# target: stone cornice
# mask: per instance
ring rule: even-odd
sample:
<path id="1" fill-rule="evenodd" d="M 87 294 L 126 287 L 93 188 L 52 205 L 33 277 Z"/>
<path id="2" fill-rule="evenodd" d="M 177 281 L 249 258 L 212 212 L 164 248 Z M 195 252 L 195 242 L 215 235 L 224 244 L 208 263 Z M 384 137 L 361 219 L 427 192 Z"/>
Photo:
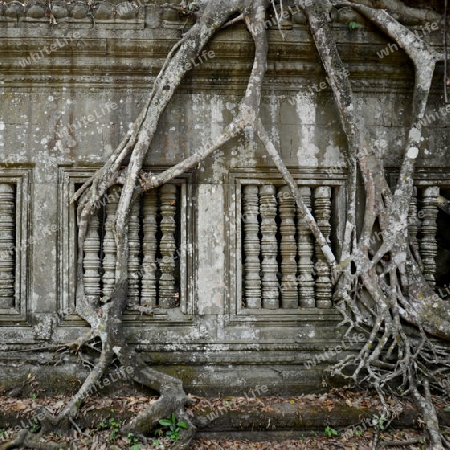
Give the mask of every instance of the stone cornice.
<path id="1" fill-rule="evenodd" d="M 98 2 L 93 10 L 84 2 L 53 2 L 52 11 L 44 4 L 36 1 L 23 5 L 15 0 L 2 5 L 0 9 L 0 77 L 4 82 L 4 87 L 22 88 L 37 85 L 65 86 L 70 85 L 87 85 L 94 87 L 119 86 L 148 89 L 158 72 L 170 48 L 182 35 L 188 24 L 175 13 L 162 10 L 155 5 L 130 6 L 129 2 L 118 3 Z M 344 20 L 338 21 L 333 26 L 342 58 L 347 64 L 356 90 L 382 91 L 386 89 L 407 92 L 411 89 L 413 75 L 410 64 L 403 51 L 394 51 L 382 59 L 376 54 L 390 42 L 369 24 L 365 23 L 364 28 L 350 31 Z M 207 48 L 214 52 L 214 57 L 198 64 L 187 76 L 183 85 L 184 89 L 194 90 L 200 81 L 202 89 L 239 90 L 245 87 L 253 59 L 253 44 L 243 24 L 219 33 Z M 307 27 L 296 16 L 291 29 L 284 30 L 286 40 L 282 39 L 277 28 L 269 31 L 270 46 L 266 88 L 292 90 L 302 85 L 302 79 L 307 84 L 325 78 Z M 441 51 L 441 36 L 438 31 L 425 36 L 431 44 Z M 58 24 L 50 25 L 53 16 Z"/>

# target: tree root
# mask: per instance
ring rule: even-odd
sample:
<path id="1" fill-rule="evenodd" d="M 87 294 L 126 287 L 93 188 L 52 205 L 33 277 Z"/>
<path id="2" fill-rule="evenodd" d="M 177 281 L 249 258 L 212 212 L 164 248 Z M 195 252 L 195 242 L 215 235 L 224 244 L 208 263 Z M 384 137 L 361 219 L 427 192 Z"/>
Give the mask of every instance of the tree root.
<path id="1" fill-rule="evenodd" d="M 31 433 L 26 429 L 22 429 L 14 440 L 1 446 L 0 445 L 0 450 L 8 450 L 12 449 L 25 448 L 39 450 L 65 450 L 69 448 L 69 445 L 62 445 L 54 443 L 49 443 L 41 442 L 40 439 L 42 435 L 42 432 L 37 434 Z"/>

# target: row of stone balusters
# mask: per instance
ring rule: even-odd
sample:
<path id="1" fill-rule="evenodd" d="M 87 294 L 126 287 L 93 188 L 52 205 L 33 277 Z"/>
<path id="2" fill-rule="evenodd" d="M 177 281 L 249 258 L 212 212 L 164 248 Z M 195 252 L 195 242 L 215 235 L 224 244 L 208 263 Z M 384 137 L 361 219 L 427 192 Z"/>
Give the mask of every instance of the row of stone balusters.
<path id="1" fill-rule="evenodd" d="M 243 224 L 245 232 L 244 249 L 245 256 L 244 273 L 244 296 L 247 308 L 279 309 L 281 300 L 281 309 L 291 309 L 301 307 L 331 308 L 331 287 L 330 270 L 319 246 L 315 245 L 309 228 L 303 220 L 296 220 L 297 211 L 294 200 L 287 186 L 279 187 L 269 184 L 267 185 L 245 185 L 243 201 Z M 328 185 L 314 188 L 304 187 L 300 189 L 302 197 L 307 206 L 311 208 L 311 196 L 314 189 L 314 214 L 317 222 L 326 239 L 330 236 L 331 197 L 332 189 Z M 278 267 L 277 254 L 281 254 L 281 268 Z M 276 221 L 277 214 L 281 220 L 279 230 Z M 276 275 L 281 270 L 281 284 Z M 277 239 L 277 233 L 281 234 L 281 243 Z M 262 220 L 259 224 L 258 214 Z"/>
<path id="2" fill-rule="evenodd" d="M 15 306 L 15 242 L 14 238 L 15 216 L 15 185 L 2 183 L 0 186 L 0 309 L 8 309 Z"/>
<path id="3" fill-rule="evenodd" d="M 416 254 L 420 256 L 423 274 L 425 278 L 431 287 L 435 287 L 436 283 L 435 278 L 436 268 L 437 246 L 436 234 L 437 232 L 438 198 L 441 190 L 436 186 L 420 189 L 421 193 L 420 212 L 418 212 L 417 187 L 414 188 L 414 193 L 410 202 L 409 221 L 408 230 L 411 244 Z"/>
<path id="4" fill-rule="evenodd" d="M 160 308 L 172 308 L 176 306 L 175 253 L 176 249 L 175 233 L 176 229 L 176 186 L 172 184 L 166 184 L 157 191 L 153 190 L 143 195 L 142 202 L 142 244 L 140 238 L 140 198 L 132 205 L 129 223 L 129 251 L 128 270 L 129 290 L 128 294 L 129 302 L 149 306 L 156 306 L 158 298 Z M 97 217 L 92 217 L 85 242 L 84 271 L 85 295 L 108 297 L 112 294 L 115 282 L 116 246 L 112 229 L 119 199 L 118 187 L 114 187 L 109 190 L 106 206 L 105 234 L 103 240 L 103 250 L 104 256 L 101 262 L 99 255 L 100 248 L 99 225 Z M 158 213 L 162 218 L 158 227 L 157 218 Z M 158 248 L 161 255 L 160 260 L 156 260 Z M 161 240 L 157 241 L 157 232 L 162 234 Z M 157 281 L 157 269 L 162 273 Z M 102 279 L 99 270 L 103 269 Z M 101 293 L 101 284 L 103 288 Z"/>

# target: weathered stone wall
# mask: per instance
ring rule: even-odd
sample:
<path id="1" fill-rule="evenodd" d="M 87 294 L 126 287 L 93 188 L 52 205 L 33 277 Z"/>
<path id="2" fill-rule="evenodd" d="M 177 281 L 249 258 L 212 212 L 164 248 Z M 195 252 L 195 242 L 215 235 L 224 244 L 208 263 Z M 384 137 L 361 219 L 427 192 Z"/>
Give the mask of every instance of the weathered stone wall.
<path id="1" fill-rule="evenodd" d="M 104 162 L 140 112 L 153 81 L 172 45 L 180 38 L 189 21 L 149 3 L 133 9 L 129 3 L 101 2 L 93 10 L 81 2 L 68 6 L 54 1 L 51 16 L 39 2 L 25 6 L 9 1 L 0 8 L 0 188 L 0 208 L 3 215 L 3 251 L 12 241 L 16 248 L 12 259 L 3 254 L 2 285 L 14 290 L 14 296 L 4 290 L 0 311 L 0 387 L 9 377 L 30 371 L 27 365 L 18 370 L 16 364 L 44 365 L 52 359 L 53 352 L 18 353 L 25 348 L 37 348 L 74 340 L 86 327 L 74 312 L 75 275 L 75 214 L 70 198 L 76 187 Z M 317 269 L 311 247 L 314 278 L 325 277 L 322 303 L 317 303 L 317 284 L 309 301 L 301 298 L 295 307 L 251 309 L 243 302 L 246 272 L 242 259 L 242 249 L 251 232 L 242 218 L 250 200 L 244 196 L 245 186 L 267 185 L 281 187 L 280 177 L 249 130 L 178 181 L 177 207 L 178 285 L 180 306 L 156 309 L 153 317 L 131 312 L 126 316 L 129 336 L 152 364 L 182 377 L 192 391 L 243 391 L 257 384 L 268 384 L 270 393 L 307 391 L 321 386 L 324 375 L 314 365 L 309 369 L 304 363 L 321 354 L 323 363 L 345 354 L 322 353 L 341 344 L 341 334 L 334 328 L 341 317 L 330 307 L 326 276 Z M 338 251 L 345 206 L 345 142 L 330 89 L 320 65 L 302 14 L 294 11 L 284 42 L 276 29 L 269 31 L 271 47 L 262 108 L 265 122 L 277 147 L 298 181 L 311 194 L 316 211 L 329 225 L 333 245 Z M 163 116 L 156 139 L 146 159 L 147 168 L 157 171 L 179 162 L 215 136 L 231 120 L 245 88 L 253 57 L 253 45 L 243 25 L 221 32 L 198 59 Z M 413 73 L 405 55 L 388 47 L 388 41 L 367 23 L 353 31 L 346 26 L 353 18 L 342 13 L 333 26 L 357 96 L 360 114 L 395 181 L 395 169 L 401 159 L 410 112 Z M 442 192 L 450 188 L 447 148 L 449 139 L 446 110 L 442 110 L 439 70 L 430 106 L 418 174 L 419 190 L 426 186 L 439 186 Z M 439 31 L 425 36 L 433 45 L 440 46 Z M 276 241 L 271 223 L 259 231 Z M 67 379 L 69 358 L 59 375 Z M 320 203 L 322 185 L 330 187 Z M 277 257 L 290 250 L 279 248 Z M 388 49 L 382 58 L 376 53 Z M 299 269 L 283 268 L 297 274 Z M 141 223 L 137 212 L 136 227 Z"/>

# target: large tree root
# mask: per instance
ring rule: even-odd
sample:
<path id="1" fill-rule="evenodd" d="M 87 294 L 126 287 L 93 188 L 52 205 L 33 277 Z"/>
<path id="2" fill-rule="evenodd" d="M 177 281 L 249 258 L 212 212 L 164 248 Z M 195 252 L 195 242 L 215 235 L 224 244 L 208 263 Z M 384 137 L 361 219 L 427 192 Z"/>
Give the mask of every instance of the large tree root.
<path id="1" fill-rule="evenodd" d="M 350 84 L 346 76 L 334 41 L 328 28 L 326 10 L 303 2 L 315 42 L 331 84 L 349 146 L 349 167 L 356 158 L 366 192 L 366 205 L 363 224 L 357 241 L 349 239 L 344 243 L 351 246 L 343 251 L 347 258 L 337 267 L 342 273 L 336 288 L 335 300 L 351 330 L 358 329 L 368 332 L 367 342 L 357 356 L 350 356 L 333 367 L 333 373 L 348 377 L 359 383 L 368 383 L 376 388 L 388 414 L 388 408 L 384 400 L 384 392 L 392 388 L 399 379 L 403 390 L 411 395 L 421 409 L 429 433 L 432 449 L 441 449 L 445 441 L 439 430 L 436 411 L 428 389 L 428 378 L 433 374 L 422 358 L 432 347 L 426 332 L 450 339 L 450 324 L 448 307 L 436 297 L 420 273 L 418 262 L 414 260 L 408 245 L 408 212 L 413 189 L 413 168 L 419 152 L 421 136 L 421 120 L 424 115 L 436 61 L 442 58 L 386 12 L 358 4 L 353 6 L 392 38 L 413 59 L 416 75 L 413 102 L 414 119 L 411 126 L 396 191 L 392 195 L 384 176 L 383 168 L 375 151 L 359 136 L 367 137 L 362 124 L 358 123 Z M 419 327 L 420 333 L 417 337 L 407 333 L 402 318 Z M 379 228 L 382 242 L 373 242 L 373 237 Z M 355 267 L 354 273 L 349 273 L 349 267 Z M 420 394 L 418 384 L 425 386 Z M 347 375 L 345 369 L 350 369 L 352 375 Z M 435 314 L 439 309 L 441 316 Z"/>

